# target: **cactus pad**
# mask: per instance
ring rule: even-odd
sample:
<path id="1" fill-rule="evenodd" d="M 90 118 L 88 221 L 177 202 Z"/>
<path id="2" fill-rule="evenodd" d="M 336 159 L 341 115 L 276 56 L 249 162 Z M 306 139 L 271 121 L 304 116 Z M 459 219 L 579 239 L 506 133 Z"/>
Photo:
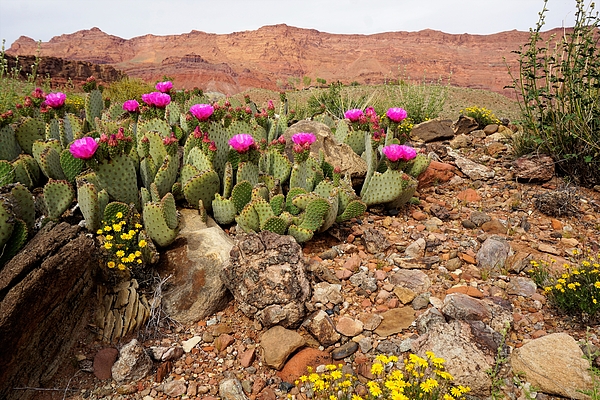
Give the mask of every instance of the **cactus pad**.
<path id="1" fill-rule="evenodd" d="M 259 232 L 260 230 L 259 217 L 252 203 L 246 205 L 244 208 L 235 219 L 239 226 L 243 231 L 248 233 L 253 232 Z"/>
<path id="2" fill-rule="evenodd" d="M 235 220 L 236 212 L 236 207 L 231 199 L 224 199 L 217 193 L 212 203 L 213 215 L 216 222 L 222 225 L 226 225 L 231 223 Z"/>
<path id="3" fill-rule="evenodd" d="M 96 171 L 96 175 L 100 183 L 101 187 L 105 189 L 114 200 L 124 202 L 128 204 L 133 203 L 137 208 L 139 204 L 137 184 L 137 176 L 133 160 L 128 155 L 118 155 L 109 160 L 105 160 L 98 164 Z"/>
<path id="4" fill-rule="evenodd" d="M 143 210 L 143 218 L 145 229 L 152 241 L 161 247 L 166 247 L 174 241 L 178 233 L 178 230 L 169 228 L 164 216 L 164 210 L 160 203 L 152 202 L 145 204 Z"/>
<path id="5" fill-rule="evenodd" d="M 6 125 L 0 129 L 0 160 L 4 160 L 11 161 L 16 158 L 17 158 L 21 151 L 21 149 L 16 139 L 14 130 L 10 125 Z"/>
<path id="6" fill-rule="evenodd" d="M 336 222 L 342 222 L 353 218 L 357 218 L 361 216 L 365 212 L 367 208 L 366 204 L 359 200 L 353 200 L 349 202 L 341 214 L 340 213 L 336 219 Z"/>
<path id="7" fill-rule="evenodd" d="M 0 251 L 3 251 L 5 245 L 9 240 L 12 234 L 14 227 L 15 223 L 15 219 L 12 212 L 12 208 L 6 198 L 0 195 Z"/>
<path id="8" fill-rule="evenodd" d="M 68 149 L 64 149 L 60 154 L 60 164 L 67 181 L 68 180 L 71 184 L 75 182 L 75 177 L 82 172 L 83 168 L 85 164 L 84 160 L 74 157 Z"/>
<path id="9" fill-rule="evenodd" d="M 40 118 L 28 118 L 21 124 L 17 127 L 15 132 L 15 136 L 21 148 L 28 154 L 32 155 L 32 146 L 34 142 L 38 140 L 43 141 L 45 138 L 45 125 L 44 121 Z"/>
<path id="10" fill-rule="evenodd" d="M 179 223 L 177 212 L 175 199 L 172 193 L 168 193 L 161 199 L 161 205 L 163 209 L 164 216 L 167 226 L 171 229 L 176 229 Z M 202 200 L 199 200 L 199 204 L 202 204 Z"/>
<path id="11" fill-rule="evenodd" d="M 15 169 L 12 164 L 8 161 L 4 160 L 0 160 L 0 187 L 13 183 L 15 180 Z"/>
<path id="12" fill-rule="evenodd" d="M 31 230 L 34 228 L 35 220 L 35 203 L 34 198 L 30 191 L 23 185 L 17 182 L 11 189 L 11 194 L 14 201 L 14 206 L 13 211 L 15 215 L 26 223 L 27 227 Z"/>
<path id="13" fill-rule="evenodd" d="M 15 221 L 11 236 L 2 250 L 0 245 L 0 268 L 14 257 L 25 244 L 27 241 L 29 232 L 26 223 L 16 217 Z"/>
<path id="14" fill-rule="evenodd" d="M 84 217 L 87 229 L 93 232 L 97 231 L 100 227 L 101 219 L 100 204 L 98 198 L 98 192 L 95 186 L 83 179 L 77 179 L 77 196 L 79 207 Z"/>
<path id="15" fill-rule="evenodd" d="M 112 225 L 121 220 L 127 219 L 130 213 L 130 209 L 128 204 L 121 202 L 112 202 L 107 204 L 104 210 L 103 215 L 103 222 L 109 225 Z M 121 218 L 117 217 L 117 213 L 121 213 Z"/>
<path id="16" fill-rule="evenodd" d="M 48 213 L 47 217 L 50 219 L 57 219 L 69 208 L 75 197 L 75 193 L 71 185 L 67 181 L 50 179 L 43 188 L 44 202 Z"/>
<path id="17" fill-rule="evenodd" d="M 219 178 L 216 172 L 212 170 L 206 170 L 188 180 L 183 186 L 183 190 L 185 198 L 189 205 L 195 208 L 198 207 L 198 201 L 202 200 L 205 206 L 209 209 L 214 197 L 218 192 L 220 184 Z"/>
<path id="18" fill-rule="evenodd" d="M 251 201 L 252 197 L 252 192 L 253 188 L 251 183 L 247 181 L 239 181 L 234 187 L 232 191 L 231 198 L 235 206 L 236 212 L 241 212 L 246 205 Z"/>
<path id="19" fill-rule="evenodd" d="M 303 228 L 301 228 L 293 224 L 289 226 L 288 230 L 288 234 L 292 236 L 299 243 L 303 243 L 313 238 L 314 232 L 310 230 Z"/>

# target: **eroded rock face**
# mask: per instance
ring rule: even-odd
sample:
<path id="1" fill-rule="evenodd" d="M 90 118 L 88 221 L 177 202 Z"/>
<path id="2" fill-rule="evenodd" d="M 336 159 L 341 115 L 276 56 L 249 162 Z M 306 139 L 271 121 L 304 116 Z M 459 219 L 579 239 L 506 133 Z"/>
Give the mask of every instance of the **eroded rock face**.
<path id="1" fill-rule="evenodd" d="M 516 68 L 517 55 L 510 52 L 528 40 L 530 33 L 513 31 L 489 35 L 449 34 L 431 30 L 416 32 L 392 32 L 373 35 L 345 35 L 333 34 L 279 24 L 249 31 L 220 35 L 196 31 L 180 35 L 153 36 L 147 35 L 126 40 L 103 32 L 97 28 L 62 35 L 40 45 L 41 55 L 88 61 L 98 64 L 110 64 L 131 76 L 153 81 L 172 75 L 178 88 L 200 87 L 204 90 L 235 94 L 253 86 L 278 90 L 277 81 L 285 81 L 291 76 L 320 76 L 328 81 L 337 80 L 344 82 L 357 81 L 362 84 L 382 83 L 398 77 L 393 73 L 400 62 L 411 76 L 448 76 L 448 63 L 452 63 L 452 85 L 490 90 L 509 95 L 511 90 L 502 88 L 512 83 L 506 72 L 504 57 L 510 66 Z M 13 55 L 35 55 L 38 47 L 36 40 L 23 36 L 13 43 L 6 53 Z M 557 31 L 550 30 L 541 34 L 544 41 Z M 437 54 L 433 60 L 430 54 Z M 301 70 L 298 62 L 301 57 Z"/>
<path id="2" fill-rule="evenodd" d="M 75 345 L 79 334 L 92 319 L 88 312 L 90 302 L 95 300 L 95 287 L 94 280 L 98 267 L 94 240 L 78 227 L 63 223 L 49 222 L 0 272 L 0 368 L 0 398 L 21 399 L 34 398 L 37 393 L 30 391 L 15 391 L 11 388 L 25 386 L 42 387 L 49 383 L 57 370 L 71 354 L 69 350 Z"/>
<path id="3" fill-rule="evenodd" d="M 310 284 L 306 275 L 306 264 L 300 245 L 290 236 L 281 236 L 268 231 L 263 231 L 258 234 L 249 234 L 239 235 L 231 251 L 229 262 L 224 267 L 221 276 L 224 283 L 239 304 L 240 310 L 249 317 L 257 319 L 264 327 L 279 325 L 287 328 L 296 327 L 301 324 L 305 315 L 305 303 L 310 297 Z"/>

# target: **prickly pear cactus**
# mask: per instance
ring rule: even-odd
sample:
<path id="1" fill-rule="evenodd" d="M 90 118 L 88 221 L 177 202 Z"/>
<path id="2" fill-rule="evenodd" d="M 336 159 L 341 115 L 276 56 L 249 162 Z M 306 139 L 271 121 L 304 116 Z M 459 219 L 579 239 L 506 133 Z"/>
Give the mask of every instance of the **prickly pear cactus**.
<path id="1" fill-rule="evenodd" d="M 77 179 L 77 198 L 80 209 L 84 217 L 87 229 L 95 233 L 100 228 L 103 212 L 100 206 L 100 202 L 98 198 L 98 191 L 94 185 L 82 178 Z"/>
<path id="2" fill-rule="evenodd" d="M 45 122 L 40 118 L 26 118 L 16 129 L 15 136 L 18 143 L 24 152 L 31 155 L 33 143 L 37 141 L 43 141 L 45 138 Z"/>
<path id="3" fill-rule="evenodd" d="M 51 179 L 61 180 L 65 180 L 66 178 L 60 162 L 60 153 L 62 149 L 59 142 L 55 140 L 52 140 L 47 142 L 37 141 L 33 143 L 32 148 L 33 155 L 44 175 Z"/>
<path id="4" fill-rule="evenodd" d="M 33 230 L 35 222 L 35 202 L 32 194 L 25 186 L 20 183 L 15 183 L 10 190 L 10 195 L 13 201 L 13 211 L 16 217 L 25 222 L 29 230 Z"/>
<path id="5" fill-rule="evenodd" d="M 95 121 L 102 116 L 102 112 L 104 105 L 102 94 L 99 90 L 95 89 L 88 93 L 85 99 L 85 108 L 86 120 L 89 125 L 95 129 L 96 129 Z"/>
<path id="6" fill-rule="evenodd" d="M 104 160 L 97 165 L 95 169 L 96 175 L 100 183 L 101 187 L 105 189 L 114 200 L 124 202 L 128 204 L 133 203 L 138 209 L 139 205 L 137 182 L 137 176 L 134 164 L 131 158 L 126 155 L 117 155 L 117 156 Z"/>
<path id="7" fill-rule="evenodd" d="M 44 201 L 48 215 L 46 216 L 50 219 L 57 219 L 69 208 L 75 197 L 75 193 L 71 185 L 67 181 L 50 179 L 43 189 Z"/>
<path id="8" fill-rule="evenodd" d="M 15 223 L 15 219 L 13 214 L 11 205 L 5 197 L 0 196 L 0 250 L 3 250 L 5 245 L 9 240 L 12 234 L 14 227 Z"/>
<path id="9" fill-rule="evenodd" d="M 0 187 L 13 183 L 15 180 L 15 169 L 11 163 L 5 160 L 0 160 Z"/>
<path id="10" fill-rule="evenodd" d="M 213 203 L 213 199 L 219 190 L 220 184 L 219 178 L 216 172 L 212 170 L 205 170 L 196 175 L 193 176 L 183 183 L 183 191 L 185 198 L 189 205 L 195 208 L 199 207 L 199 200 L 201 200 L 207 209 L 210 210 Z"/>
<path id="11" fill-rule="evenodd" d="M 401 171 L 388 169 L 382 174 L 376 171 L 371 178 L 367 187 L 361 197 L 363 202 L 368 206 L 379 204 L 384 204 L 394 202 L 408 190 L 408 191 L 412 190 L 411 197 L 414 192 L 406 181 L 409 179 L 413 179 Z"/>
<path id="12" fill-rule="evenodd" d="M 4 160 L 11 161 L 18 157 L 21 152 L 21 149 L 16 139 L 14 129 L 9 125 L 0 128 L 0 160 Z"/>
<path id="13" fill-rule="evenodd" d="M 173 229 L 169 227 L 169 221 L 178 220 L 178 216 L 168 215 L 166 217 L 165 213 L 172 213 L 173 209 L 165 209 L 162 202 L 149 202 L 144 204 L 143 213 L 143 218 L 145 229 L 149 236 L 156 245 L 162 247 L 166 247 L 174 241 L 178 233 L 178 228 Z M 173 195 L 169 193 L 167 196 Z"/>
<path id="14" fill-rule="evenodd" d="M 418 154 L 414 159 L 409 162 L 408 168 L 406 168 L 405 172 L 414 178 L 416 178 L 427 169 L 431 161 L 429 157 L 423 154 Z"/>
<path id="15" fill-rule="evenodd" d="M 232 199 L 226 199 L 221 196 L 217 193 L 212 203 L 213 215 L 216 222 L 222 225 L 230 224 L 235 220 L 236 214 L 236 208 Z"/>
<path id="16" fill-rule="evenodd" d="M 27 154 L 23 153 L 15 160 L 14 160 L 12 164 L 14 168 L 15 174 L 14 181 L 22 183 L 30 189 L 32 189 L 38 184 L 40 177 L 40 170 L 38 165 L 34 158 Z"/>

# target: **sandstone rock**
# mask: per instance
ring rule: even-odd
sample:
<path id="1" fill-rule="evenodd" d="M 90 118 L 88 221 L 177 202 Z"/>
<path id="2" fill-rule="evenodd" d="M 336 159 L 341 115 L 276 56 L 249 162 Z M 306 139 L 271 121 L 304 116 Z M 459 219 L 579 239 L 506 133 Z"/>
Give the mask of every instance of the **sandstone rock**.
<path id="1" fill-rule="evenodd" d="M 467 148 L 471 146 L 472 144 L 472 138 L 464 134 L 460 134 L 453 138 L 450 142 L 450 146 L 451 148 L 457 150 L 455 149 Z"/>
<path id="2" fill-rule="evenodd" d="M 179 397 L 187 393 L 187 386 L 185 380 L 173 380 L 163 384 L 161 391 L 168 396 L 173 397 Z"/>
<path id="3" fill-rule="evenodd" d="M 248 400 L 248 398 L 244 392 L 241 382 L 235 378 L 230 378 L 222 381 L 219 385 L 219 395 L 222 400 Z"/>
<path id="4" fill-rule="evenodd" d="M 477 193 L 477 191 L 471 188 L 468 188 L 458 193 L 456 197 L 460 200 L 467 202 L 467 203 L 472 202 L 476 202 L 481 200 L 481 196 Z"/>
<path id="5" fill-rule="evenodd" d="M 511 248 L 509 243 L 501 237 L 495 236 L 491 236 L 483 242 L 477 253 L 477 262 L 480 269 L 488 271 L 493 275 L 499 275 L 503 273 L 506 268 L 506 261 L 511 253 Z"/>
<path id="6" fill-rule="evenodd" d="M 440 310 L 447 318 L 466 321 L 489 321 L 493 317 L 491 313 L 483 302 L 468 295 L 461 293 L 450 293 L 444 298 L 444 307 Z"/>
<path id="7" fill-rule="evenodd" d="M 510 359 L 511 368 L 514 373 L 523 373 L 531 385 L 546 394 L 582 400 L 590 398 L 579 391 L 584 390 L 591 390 L 593 385 L 592 378 L 588 371 L 589 365 L 583 357 L 583 353 L 575 340 L 566 333 L 553 333 L 528 342 L 512 352 Z"/>
<path id="8" fill-rule="evenodd" d="M 481 228 L 484 232 L 494 234 L 506 234 L 507 230 L 506 226 L 497 219 L 494 218 L 489 221 L 482 224 Z"/>
<path id="9" fill-rule="evenodd" d="M 178 239 L 167 250 L 163 252 L 157 268 L 161 276 L 173 275 L 163 287 L 162 305 L 165 311 L 174 319 L 182 323 L 194 323 L 224 308 L 230 299 L 229 295 L 220 275 L 224 264 L 228 261 L 233 242 L 211 218 L 205 224 L 196 210 L 181 209 L 182 227 Z"/>
<path id="10" fill-rule="evenodd" d="M 458 120 L 453 123 L 452 127 L 456 135 L 465 135 L 477 129 L 478 129 L 478 123 L 474 118 L 467 116 L 461 114 L 458 119 Z"/>
<path id="11" fill-rule="evenodd" d="M 251 348 L 239 354 L 240 365 L 244 368 L 248 368 L 254 362 L 256 353 L 254 348 Z"/>
<path id="12" fill-rule="evenodd" d="M 365 272 L 361 272 L 354 275 L 349 279 L 352 284 L 366 291 L 373 292 L 377 291 L 377 282 L 376 278 Z"/>
<path id="13" fill-rule="evenodd" d="M 341 284 L 332 284 L 325 282 L 319 282 L 313 286 L 313 293 L 311 301 L 313 303 L 317 303 L 328 304 L 326 303 L 338 304 L 342 303 L 344 299 L 341 293 Z"/>
<path id="14" fill-rule="evenodd" d="M 420 190 L 427 187 L 447 182 L 451 180 L 455 175 L 456 168 L 453 165 L 432 160 L 425 171 L 419 175 L 418 180 L 419 181 L 418 188 Z"/>
<path id="15" fill-rule="evenodd" d="M 363 323 L 359 320 L 344 316 L 339 318 L 336 324 L 336 330 L 341 334 L 348 337 L 353 337 L 358 335 L 363 332 Z"/>
<path id="16" fill-rule="evenodd" d="M 415 319 L 414 310 L 410 307 L 402 307 L 400 308 L 392 309 L 380 315 L 384 318 L 375 331 L 376 334 L 382 337 L 386 337 L 398 333 L 407 328 L 413 323 Z"/>
<path id="17" fill-rule="evenodd" d="M 372 331 L 376 329 L 380 324 L 382 322 L 383 318 L 381 315 L 372 313 L 361 313 L 358 318 L 363 324 L 363 328 L 366 330 Z"/>
<path id="18" fill-rule="evenodd" d="M 537 285 L 532 279 L 524 277 L 515 276 L 510 278 L 509 284 L 506 290 L 507 294 L 520 296 L 529 297 L 536 293 Z"/>
<path id="19" fill-rule="evenodd" d="M 214 342 L 215 349 L 219 352 L 221 352 L 225 351 L 227 347 L 234 343 L 235 340 L 234 337 L 228 334 L 222 334 L 217 337 Z"/>
<path id="20" fill-rule="evenodd" d="M 538 155 L 535 154 L 531 155 L 523 156 L 514 161 L 513 165 L 514 171 L 514 175 L 518 180 L 528 182 L 544 182 L 552 179 L 555 173 L 555 169 L 554 160 L 550 157 L 546 155 Z"/>
<path id="21" fill-rule="evenodd" d="M 491 217 L 488 215 L 482 212 L 478 211 L 473 211 L 470 215 L 470 220 L 477 226 L 481 226 L 485 223 L 490 221 Z"/>
<path id="22" fill-rule="evenodd" d="M 419 238 L 414 242 L 412 243 L 406 248 L 405 253 L 406 257 L 411 258 L 419 258 L 424 256 L 425 251 L 426 243 L 425 239 L 421 238 Z"/>
<path id="23" fill-rule="evenodd" d="M 485 371 L 493 367 L 495 362 L 495 354 L 490 354 L 479 348 L 473 337 L 471 327 L 467 322 L 453 321 L 446 323 L 440 322 L 430 325 L 426 333 L 412 343 L 412 351 L 423 356 L 426 351 L 431 351 L 437 356 L 446 360 L 445 369 L 454 377 L 453 384 L 467 386 L 471 388 L 469 395 L 480 397 L 486 397 L 490 395 L 491 379 Z"/>
<path id="24" fill-rule="evenodd" d="M 141 344 L 135 339 L 134 339 L 120 349 L 119 358 L 112 367 L 112 378 L 119 383 L 131 381 L 141 380 L 149 373 L 153 366 L 152 361 Z"/>
<path id="25" fill-rule="evenodd" d="M 194 336 L 194 337 L 182 342 L 182 347 L 185 353 L 189 353 L 196 345 L 202 341 L 202 337 L 198 336 Z"/>
<path id="26" fill-rule="evenodd" d="M 287 128 L 283 135 L 287 140 L 286 152 L 290 159 L 293 159 L 291 136 L 296 133 L 301 132 L 309 132 L 314 134 L 317 139 L 311 147 L 311 154 L 318 160 L 321 149 L 327 163 L 340 168 L 342 175 L 348 174 L 353 179 L 360 178 L 364 178 L 367 169 L 365 161 L 353 151 L 351 147 L 345 144 L 340 144 L 336 143 L 328 126 L 322 123 L 314 121 L 302 120 Z"/>
<path id="27" fill-rule="evenodd" d="M 309 332 L 314 336 L 321 345 L 328 347 L 336 343 L 341 337 L 339 333 L 336 330 L 333 322 L 324 310 L 319 310 L 310 316 L 304 324 Z"/>
<path id="28" fill-rule="evenodd" d="M 111 369 L 117 359 L 119 352 L 116 348 L 105 348 L 98 351 L 94 357 L 93 366 L 94 375 L 101 380 L 110 379 L 112 375 Z"/>
<path id="29" fill-rule="evenodd" d="M 299 351 L 290 358 L 281 371 L 278 371 L 276 375 L 286 382 L 293 383 L 301 376 L 307 374 L 307 367 L 312 367 L 314 371 L 319 365 L 326 365 L 331 364 L 332 358 L 329 353 L 312 348 L 306 348 Z"/>
<path id="30" fill-rule="evenodd" d="M 280 370 L 290 355 L 296 350 L 305 345 L 305 341 L 301 335 L 294 331 L 286 329 L 278 325 L 271 328 L 264 333 L 260 340 L 260 345 L 263 350 L 263 355 L 265 363 L 271 367 Z"/>
<path id="31" fill-rule="evenodd" d="M 398 298 L 401 303 L 405 305 L 413 301 L 414 299 L 417 295 L 417 293 L 416 293 L 410 289 L 404 287 L 398 286 L 396 286 L 393 291 L 393 292 Z"/>
<path id="32" fill-rule="evenodd" d="M 454 153 L 455 162 L 456 166 L 466 175 L 472 180 L 485 180 L 493 178 L 495 174 L 494 170 L 490 168 L 472 161 L 466 158 L 460 156 Z"/>
<path id="33" fill-rule="evenodd" d="M 483 129 L 484 133 L 488 136 L 493 134 L 497 132 L 499 127 L 498 124 L 490 124 L 483 127 Z"/>
<path id="34" fill-rule="evenodd" d="M 297 327 L 303 320 L 305 313 L 304 303 L 310 298 L 310 285 L 305 273 L 306 263 L 300 245 L 290 236 L 283 236 L 267 231 L 263 231 L 258 234 L 247 234 L 239 235 L 231 252 L 230 260 L 223 270 L 221 275 L 224 283 L 231 292 L 239 304 L 240 310 L 249 317 L 257 319 L 263 326 L 268 328 L 277 324 L 287 327 Z"/>
<path id="35" fill-rule="evenodd" d="M 419 293 L 426 292 L 431 287 L 431 282 L 428 276 L 424 272 L 415 270 L 401 270 L 391 275 L 389 279 L 392 284 L 400 286 L 411 290 L 414 292 Z"/>
<path id="36" fill-rule="evenodd" d="M 411 132 L 411 136 L 426 143 L 440 140 L 453 138 L 455 134 L 451 126 L 452 120 L 435 119 L 423 122 L 414 126 Z"/>

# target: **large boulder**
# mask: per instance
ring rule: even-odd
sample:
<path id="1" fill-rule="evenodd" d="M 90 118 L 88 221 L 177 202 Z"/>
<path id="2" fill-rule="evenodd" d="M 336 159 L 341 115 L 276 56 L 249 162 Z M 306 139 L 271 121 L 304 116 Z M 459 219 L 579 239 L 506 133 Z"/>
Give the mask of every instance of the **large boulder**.
<path id="1" fill-rule="evenodd" d="M 528 382 L 539 391 L 551 395 L 557 395 L 562 397 L 582 400 L 590 398 L 580 390 L 592 390 L 594 385 L 592 377 L 588 371 L 589 367 L 588 363 L 583 357 L 583 353 L 577 342 L 568 333 L 554 333 L 525 343 L 522 347 L 515 349 L 510 358 L 510 362 L 513 373 L 522 373 Z"/>
<path id="2" fill-rule="evenodd" d="M 0 272 L 0 370 L 0 398 L 27 399 L 37 396 L 36 391 L 12 390 L 16 387 L 44 387 L 49 384 L 57 369 L 65 364 L 73 348 L 91 320 L 89 303 L 95 301 L 95 279 L 98 269 L 97 251 L 94 239 L 79 227 L 63 223 L 49 222 Z"/>
<path id="3" fill-rule="evenodd" d="M 232 249 L 229 261 L 223 269 L 221 276 L 224 283 L 231 292 L 238 303 L 241 311 L 249 317 L 254 318 L 267 328 L 276 325 L 280 325 L 289 328 L 297 328 L 302 322 L 305 315 L 305 303 L 310 297 L 310 284 L 306 275 L 306 264 L 301 247 L 293 237 L 278 235 L 269 231 L 263 231 L 258 234 L 243 234 L 236 237 L 236 242 Z"/>
<path id="4" fill-rule="evenodd" d="M 411 132 L 411 137 L 426 143 L 447 139 L 451 139 L 456 135 L 452 127 L 452 120 L 442 119 L 438 119 L 426 121 L 414 126 Z"/>
<path id="5" fill-rule="evenodd" d="M 182 228 L 176 241 L 166 250 L 162 253 L 157 269 L 161 276 L 166 277 L 171 276 L 163 288 L 162 306 L 170 317 L 182 323 L 194 323 L 224 308 L 231 299 L 230 295 L 221 279 L 221 271 L 224 265 L 228 261 L 233 242 L 229 236 L 209 217 L 205 224 L 197 210 L 181 209 Z"/>
<path id="6" fill-rule="evenodd" d="M 322 150 L 326 161 L 332 165 L 340 168 L 342 174 L 349 174 L 353 181 L 364 179 L 367 169 L 366 162 L 358 155 L 353 151 L 351 147 L 345 144 L 340 144 L 336 142 L 329 127 L 322 123 L 314 121 L 302 120 L 289 127 L 283 134 L 287 141 L 286 153 L 292 160 L 292 148 L 291 137 L 295 134 L 301 132 L 306 132 L 313 133 L 316 137 L 316 141 L 311 147 L 311 155 L 317 159 Z"/>

